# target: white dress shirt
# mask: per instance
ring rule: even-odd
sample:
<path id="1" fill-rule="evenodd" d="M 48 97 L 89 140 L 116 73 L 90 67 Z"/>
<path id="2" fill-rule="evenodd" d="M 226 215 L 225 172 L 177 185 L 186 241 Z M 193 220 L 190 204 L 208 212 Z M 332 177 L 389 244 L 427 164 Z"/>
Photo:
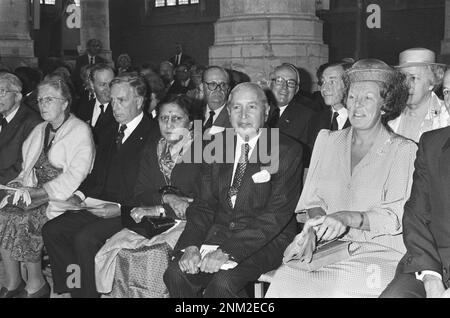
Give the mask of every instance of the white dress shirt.
<path id="1" fill-rule="evenodd" d="M 124 136 L 122 140 L 122 144 L 126 141 L 136 128 L 139 124 L 143 118 L 143 112 L 142 112 L 138 115 L 131 121 L 127 124 L 126 125 L 127 127 L 125 131 L 124 132 Z M 120 126 L 119 127 L 120 129 Z"/>
<path id="2" fill-rule="evenodd" d="M 9 123 L 13 120 L 13 119 L 17 113 L 19 109 L 20 106 L 18 107 L 8 115 L 5 118 L 8 124 Z M 2 129 L 1 125 L 0 124 L 0 133 Z"/>
<path id="3" fill-rule="evenodd" d="M 225 104 L 218 108 L 219 109 L 214 110 L 214 114 L 215 113 L 213 117 L 213 126 L 219 115 L 225 106 L 227 104 Z M 208 104 L 206 107 L 205 114 L 205 124 L 209 119 L 210 115 L 210 111 L 212 111 Z"/>
<path id="4" fill-rule="evenodd" d="M 230 186 L 232 186 L 234 179 L 235 174 L 239 160 L 240 159 L 242 146 L 245 142 L 245 140 L 238 134 L 237 133 L 237 138 L 234 164 L 233 169 L 233 173 Z M 260 133 L 248 141 L 249 147 L 249 152 L 248 157 L 250 160 L 253 151 L 259 138 L 262 132 L 258 132 Z M 236 195 L 235 195 L 231 197 L 231 201 L 233 206 L 234 207 L 236 200 Z"/>
<path id="5" fill-rule="evenodd" d="M 282 115 L 288 106 L 289 105 L 287 105 L 279 107 L 280 113 L 280 119 Z"/>
<path id="6" fill-rule="evenodd" d="M 100 107 L 101 103 L 96 99 L 93 111 L 93 113 L 91 121 L 91 126 L 94 127 L 95 127 L 96 124 L 101 113 L 101 111 Z M 103 104 L 104 106 L 104 111 L 105 113 L 108 107 L 109 103 Z"/>
<path id="7" fill-rule="evenodd" d="M 339 114 L 338 118 L 337 116 L 338 130 L 344 129 L 343 128 L 344 126 L 347 121 L 348 117 L 348 110 L 344 107 L 343 107 L 336 112 Z M 334 114 L 336 111 L 332 108 L 332 115 L 331 119 L 332 119 Z"/>

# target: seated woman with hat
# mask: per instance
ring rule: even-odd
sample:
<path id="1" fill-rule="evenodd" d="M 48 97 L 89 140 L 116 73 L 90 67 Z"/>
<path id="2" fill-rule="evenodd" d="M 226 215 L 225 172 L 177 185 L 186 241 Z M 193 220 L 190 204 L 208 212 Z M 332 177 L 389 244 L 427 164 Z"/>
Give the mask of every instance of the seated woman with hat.
<path id="1" fill-rule="evenodd" d="M 402 223 L 403 207 L 410 194 L 416 149 L 415 143 L 393 133 L 386 123 L 398 116 L 405 106 L 407 91 L 405 76 L 379 60 L 368 59 L 356 62 L 345 74 L 348 90 L 346 103 L 352 127 L 337 131 L 323 130 L 318 135 L 313 152 L 310 167 L 297 209 L 300 216 L 304 212 L 307 218 L 303 230 L 286 249 L 282 266 L 277 269 L 267 293 L 267 297 L 377 297 L 394 275 L 397 263 L 403 255 L 405 249 L 402 238 Z M 315 243 L 329 242 L 336 239 L 349 242 L 347 257 L 337 260 L 312 271 L 292 267 L 290 260 L 294 254 L 306 263 L 314 260 Z"/>
<path id="2" fill-rule="evenodd" d="M 434 51 L 423 48 L 413 48 L 400 52 L 398 69 L 407 76 L 409 85 L 409 97 L 407 102 L 407 106 L 400 116 L 389 123 L 390 127 L 397 133 L 418 143 L 421 135 L 425 132 L 448 126 L 449 115 L 442 100 L 440 100 L 434 92 L 442 83 L 444 73 L 445 69 L 445 65 L 436 63 Z"/>

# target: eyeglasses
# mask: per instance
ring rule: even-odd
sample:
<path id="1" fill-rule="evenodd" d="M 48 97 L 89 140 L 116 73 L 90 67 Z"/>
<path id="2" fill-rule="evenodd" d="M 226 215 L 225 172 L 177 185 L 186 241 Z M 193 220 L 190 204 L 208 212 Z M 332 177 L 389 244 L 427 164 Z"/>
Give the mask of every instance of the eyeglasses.
<path id="1" fill-rule="evenodd" d="M 221 90 L 224 91 L 227 89 L 228 89 L 228 84 L 224 82 L 219 83 L 215 82 L 205 82 L 205 83 L 210 91 L 215 91 L 219 86 Z"/>
<path id="2" fill-rule="evenodd" d="M 284 78 L 280 77 L 275 77 L 277 78 L 270 79 L 278 86 L 282 86 L 287 85 L 288 88 L 296 88 L 298 84 L 295 80 L 292 79 L 286 80 Z"/>
<path id="3" fill-rule="evenodd" d="M 166 115 L 162 115 L 158 118 L 160 122 L 164 123 L 168 123 L 169 121 L 169 119 L 172 123 L 177 124 L 181 123 L 187 118 L 183 116 L 175 116 L 177 115 L 171 116 Z"/>
<path id="4" fill-rule="evenodd" d="M 443 95 L 447 97 L 450 93 L 450 88 L 444 88 L 443 91 Z"/>
<path id="5" fill-rule="evenodd" d="M 45 96 L 47 97 L 41 97 L 37 99 L 39 105 L 40 104 L 47 104 L 52 103 L 56 100 L 66 100 L 65 98 L 61 98 L 49 96 Z"/>
<path id="6" fill-rule="evenodd" d="M 2 97 L 6 96 L 7 93 L 18 93 L 18 91 L 14 91 L 2 89 L 0 89 L 0 97 Z"/>

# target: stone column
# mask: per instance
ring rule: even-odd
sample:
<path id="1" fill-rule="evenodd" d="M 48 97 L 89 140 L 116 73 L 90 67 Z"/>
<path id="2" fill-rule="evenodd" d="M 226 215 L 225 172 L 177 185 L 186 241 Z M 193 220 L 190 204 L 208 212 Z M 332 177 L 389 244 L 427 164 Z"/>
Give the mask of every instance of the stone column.
<path id="1" fill-rule="evenodd" d="M 37 60 L 34 55 L 34 46 L 30 36 L 30 0 L 9 0 L 7 1 L 0 1 L 0 55 L 2 59 L 2 63 L 13 69 L 23 64 L 31 66 L 37 66 Z"/>
<path id="2" fill-rule="evenodd" d="M 322 32 L 322 23 L 315 14 L 316 8 L 316 0 L 220 0 L 220 18 L 215 25 L 215 42 L 209 51 L 209 59 L 210 65 L 219 65 L 247 73 L 253 81 L 265 81 L 274 67 L 284 62 L 288 62 L 309 71 L 312 82 L 316 81 L 315 74 L 317 67 L 328 61 L 328 47 L 323 43 Z"/>
<path id="3" fill-rule="evenodd" d="M 80 37 L 81 53 L 84 53 L 86 49 L 86 42 L 90 39 L 94 38 L 99 39 L 102 43 L 103 47 L 101 55 L 109 61 L 111 61 L 110 36 L 109 11 L 109 0 L 80 0 L 81 12 L 81 20 Z"/>
<path id="4" fill-rule="evenodd" d="M 444 38 L 441 44 L 441 61 L 450 64 L 450 0 L 446 0 L 445 3 L 445 31 Z"/>

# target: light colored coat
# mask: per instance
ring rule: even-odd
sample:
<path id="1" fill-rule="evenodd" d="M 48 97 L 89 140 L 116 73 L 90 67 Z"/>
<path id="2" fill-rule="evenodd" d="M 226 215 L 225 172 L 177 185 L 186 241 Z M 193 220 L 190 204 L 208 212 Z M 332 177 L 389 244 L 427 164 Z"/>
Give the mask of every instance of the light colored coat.
<path id="1" fill-rule="evenodd" d="M 62 173 L 59 176 L 43 185 L 50 199 L 50 203 L 47 209 L 47 216 L 50 220 L 63 212 L 52 205 L 51 201 L 66 200 L 71 196 L 87 176 L 92 168 L 95 156 L 95 147 L 90 127 L 85 123 L 71 114 L 68 119 L 57 132 L 54 138 L 52 146 L 48 154 L 49 161 L 54 167 L 62 169 Z M 23 161 L 22 170 L 18 177 L 10 182 L 17 182 L 26 187 L 36 187 L 38 182 L 35 172 L 34 167 L 43 149 L 45 134 L 45 129 L 48 123 L 44 122 L 35 127 L 23 144 L 22 151 Z"/>

